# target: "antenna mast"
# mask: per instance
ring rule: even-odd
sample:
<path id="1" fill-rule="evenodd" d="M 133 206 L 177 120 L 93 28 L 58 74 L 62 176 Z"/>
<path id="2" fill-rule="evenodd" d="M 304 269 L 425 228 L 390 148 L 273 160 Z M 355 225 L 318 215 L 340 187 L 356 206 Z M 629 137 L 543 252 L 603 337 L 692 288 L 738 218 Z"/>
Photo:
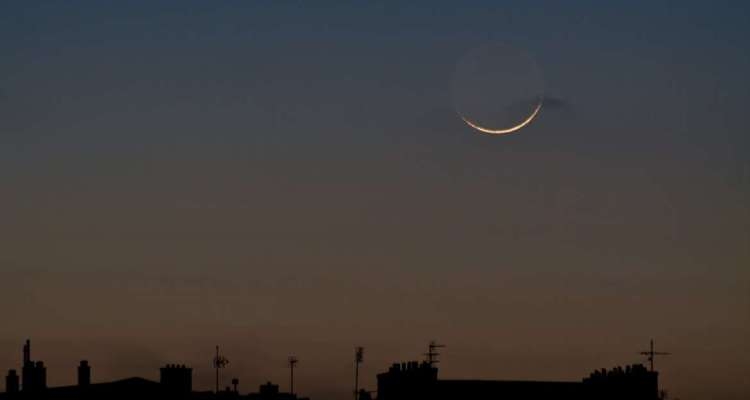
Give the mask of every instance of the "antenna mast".
<path id="1" fill-rule="evenodd" d="M 288 361 L 289 366 L 290 370 L 290 394 L 294 395 L 294 369 L 296 365 L 300 361 L 294 356 L 289 356 Z"/>
<path id="2" fill-rule="evenodd" d="M 428 352 L 424 354 L 427 358 L 427 363 L 431 366 L 439 362 L 438 357 L 441 354 L 436 350 L 446 347 L 445 345 L 437 344 L 434 340 L 429 343 L 428 348 Z"/>
<path id="3" fill-rule="evenodd" d="M 216 381 L 215 382 L 215 388 L 217 395 L 219 392 L 219 374 L 220 369 L 225 368 L 230 362 L 224 357 L 220 355 L 219 351 L 219 347 L 217 344 L 216 349 L 216 354 L 214 359 L 215 377 Z"/>
<path id="4" fill-rule="evenodd" d="M 355 347 L 355 377 L 354 396 L 354 400 L 358 400 L 359 385 L 358 387 L 359 366 L 363 361 L 363 357 L 364 347 Z"/>
<path id="5" fill-rule="evenodd" d="M 654 360 L 655 356 L 662 356 L 671 355 L 671 353 L 667 352 L 658 352 L 654 351 L 654 342 L 652 338 L 650 341 L 650 350 L 641 352 L 639 354 L 648 356 L 647 359 L 648 360 L 650 364 L 650 368 L 651 372 L 654 372 Z"/>

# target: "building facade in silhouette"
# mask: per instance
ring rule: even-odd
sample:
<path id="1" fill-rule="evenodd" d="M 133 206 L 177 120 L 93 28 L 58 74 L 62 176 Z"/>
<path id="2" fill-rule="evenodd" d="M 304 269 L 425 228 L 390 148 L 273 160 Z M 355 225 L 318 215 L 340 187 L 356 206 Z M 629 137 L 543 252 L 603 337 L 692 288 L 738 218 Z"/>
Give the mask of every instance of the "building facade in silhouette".
<path id="1" fill-rule="evenodd" d="M 655 399 L 659 397 L 658 378 L 658 373 L 654 371 L 650 371 L 644 366 L 640 364 L 625 367 L 625 369 L 619 367 L 609 370 L 603 369 L 592 373 L 589 377 L 584 379 L 583 383 L 586 392 L 589 398 L 604 398 L 616 400 L 641 399 Z"/>
<path id="2" fill-rule="evenodd" d="M 659 400 L 658 373 L 647 369 L 641 364 L 607 370 L 596 370 L 583 380 L 565 382 L 553 381 L 467 380 L 453 380 L 439 379 L 438 370 L 432 362 L 417 362 L 413 361 L 392 365 L 387 372 L 377 375 L 377 400 L 462 400 L 466 399 L 511 400 Z M 81 361 L 77 368 L 77 385 L 48 388 L 46 384 L 46 369 L 41 361 L 32 362 L 30 341 L 26 341 L 23 351 L 23 367 L 20 386 L 17 370 L 10 370 L 6 376 L 6 393 L 0 393 L 0 400 L 91 400 L 98 399 L 121 400 L 142 398 L 172 400 L 207 400 L 236 399 L 259 400 L 308 400 L 291 393 L 280 392 L 278 385 L 269 382 L 260 386 L 258 392 L 242 395 L 237 390 L 238 380 L 233 379 L 234 389 L 228 388 L 217 393 L 208 391 L 202 392 L 192 391 L 193 369 L 183 365 L 168 364 L 160 369 L 160 381 L 156 382 L 140 378 L 131 378 L 107 383 L 95 383 L 91 382 L 92 368 L 88 361 Z M 355 396 L 360 400 L 371 400 L 370 393 L 362 390 Z"/>
<path id="3" fill-rule="evenodd" d="M 160 369 L 161 375 L 160 383 L 140 378 L 131 378 L 112 382 L 100 383 L 91 383 L 92 369 L 88 361 L 84 360 L 80 362 L 77 368 L 77 385 L 48 388 L 46 382 L 46 369 L 42 361 L 33 361 L 31 357 L 31 344 L 28 339 L 23 347 L 23 356 L 22 373 L 19 386 L 19 377 L 15 369 L 10 370 L 6 376 L 6 388 L 5 393 L 0 393 L 0 399 L 67 400 L 106 399 L 135 399 L 139 398 L 158 399 L 214 399 L 215 395 L 210 392 L 192 392 L 192 369 L 185 366 L 168 365 Z"/>
<path id="4" fill-rule="evenodd" d="M 463 380 L 446 380 L 438 379 L 438 369 L 428 362 L 409 362 L 393 365 L 388 372 L 377 375 L 378 389 L 378 400 L 400 400 L 423 399 L 446 400 L 479 399 L 530 400 L 602 400 L 658 400 L 658 376 L 656 372 L 649 372 L 642 364 L 624 368 L 618 368 L 608 371 L 597 371 L 581 381 L 562 382 L 556 381 Z"/>
<path id="5" fill-rule="evenodd" d="M 211 400 L 234 399 L 273 400 L 309 400 L 305 398 L 299 398 L 293 394 L 281 392 L 278 385 L 270 383 L 261 385 L 258 392 L 242 395 L 237 390 L 238 380 L 233 380 L 235 388 L 216 393 L 209 391 L 192 391 L 193 369 L 184 365 L 168 364 L 161 368 L 159 382 L 136 377 L 110 382 L 92 383 L 92 367 L 87 360 L 80 361 L 77 370 L 77 384 L 69 386 L 46 387 L 46 369 L 42 362 L 34 362 L 31 358 L 31 343 L 27 340 L 23 348 L 23 369 L 20 378 L 15 369 L 9 370 L 6 379 L 5 393 L 0 393 L 0 400 L 123 400 L 146 399 L 179 400 Z"/>
<path id="6" fill-rule="evenodd" d="M 260 385 L 259 389 L 257 393 L 250 393 L 245 397 L 241 397 L 250 400 L 309 400 L 306 398 L 298 398 L 295 394 L 280 392 L 279 385 L 274 384 L 270 382 L 265 383 L 267 384 Z"/>

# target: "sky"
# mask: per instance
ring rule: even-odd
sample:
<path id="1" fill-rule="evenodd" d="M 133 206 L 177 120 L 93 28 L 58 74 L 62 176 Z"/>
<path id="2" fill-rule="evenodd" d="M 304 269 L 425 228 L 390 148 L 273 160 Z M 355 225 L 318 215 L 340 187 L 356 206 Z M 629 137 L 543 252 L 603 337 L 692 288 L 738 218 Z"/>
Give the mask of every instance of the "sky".
<path id="1" fill-rule="evenodd" d="M 547 1 L 389 2 L 75 1 L 3 1 L 0 8 L 0 297 L 6 309 L 0 329 L 0 369 L 20 368 L 22 341 L 31 337 L 33 358 L 46 361 L 50 385 L 73 384 L 79 359 L 91 361 L 94 382 L 136 376 L 158 379 L 158 367 L 169 362 L 192 365 L 196 389 L 211 389 L 213 347 L 218 344 L 231 363 L 222 376 L 239 378 L 243 392 L 269 380 L 288 386 L 286 357 L 296 354 L 295 390 L 316 399 L 349 399 L 353 384 L 354 346 L 365 346 L 361 386 L 375 390 L 375 375 L 397 361 L 420 359 L 431 339 L 445 344 L 439 376 L 447 378 L 579 380 L 595 369 L 646 361 L 640 354 L 654 338 L 657 348 L 674 354 L 656 361 L 662 387 L 681 399 L 741 400 L 750 393 L 750 208 L 750 163 L 746 108 L 750 101 L 749 7 L 745 2 Z M 456 115 L 451 85 L 457 63 L 469 51 L 486 42 L 510 43 L 533 56 L 543 76 L 548 101 L 532 124 L 512 135 L 488 136 L 471 129 Z"/>

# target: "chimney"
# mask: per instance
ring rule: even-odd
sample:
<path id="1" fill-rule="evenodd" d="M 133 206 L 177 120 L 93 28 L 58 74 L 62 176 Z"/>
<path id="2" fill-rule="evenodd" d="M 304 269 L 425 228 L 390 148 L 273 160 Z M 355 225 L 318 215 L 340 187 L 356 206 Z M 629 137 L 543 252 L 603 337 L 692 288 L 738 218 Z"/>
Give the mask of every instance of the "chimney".
<path id="1" fill-rule="evenodd" d="M 84 387 L 90 385 L 91 381 L 91 368 L 87 360 L 82 360 L 77 368 L 78 372 L 78 386 Z"/>
<path id="2" fill-rule="evenodd" d="M 188 394 L 192 392 L 192 368 L 182 365 L 169 364 L 160 369 L 160 382 L 162 386 L 171 392 L 180 393 L 186 393 Z"/>
<path id="3" fill-rule="evenodd" d="M 36 374 L 35 375 L 35 385 L 37 389 L 46 389 L 47 385 L 47 381 L 46 368 L 41 360 L 35 363 Z"/>
<path id="4" fill-rule="evenodd" d="M 26 340 L 26 342 L 23 348 L 23 364 L 24 366 L 30 363 L 31 361 L 31 355 L 30 340 Z"/>
<path id="5" fill-rule="evenodd" d="M 9 370 L 6 379 L 6 394 L 19 393 L 19 377 L 16 370 Z"/>

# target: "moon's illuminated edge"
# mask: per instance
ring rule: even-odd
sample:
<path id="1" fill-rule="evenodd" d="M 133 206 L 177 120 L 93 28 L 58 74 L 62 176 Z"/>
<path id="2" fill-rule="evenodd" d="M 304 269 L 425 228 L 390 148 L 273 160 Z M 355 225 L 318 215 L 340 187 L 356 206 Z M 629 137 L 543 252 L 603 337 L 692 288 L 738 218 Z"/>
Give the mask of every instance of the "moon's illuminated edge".
<path id="1" fill-rule="evenodd" d="M 539 112 L 542 106 L 543 102 L 541 99 L 539 103 L 529 117 L 517 125 L 506 129 L 491 129 L 485 128 L 474 123 L 466 118 L 462 116 L 461 117 L 464 122 L 471 127 L 479 131 L 484 133 L 496 135 L 500 135 L 512 133 L 517 131 L 521 129 L 530 123 L 536 116 Z"/>

